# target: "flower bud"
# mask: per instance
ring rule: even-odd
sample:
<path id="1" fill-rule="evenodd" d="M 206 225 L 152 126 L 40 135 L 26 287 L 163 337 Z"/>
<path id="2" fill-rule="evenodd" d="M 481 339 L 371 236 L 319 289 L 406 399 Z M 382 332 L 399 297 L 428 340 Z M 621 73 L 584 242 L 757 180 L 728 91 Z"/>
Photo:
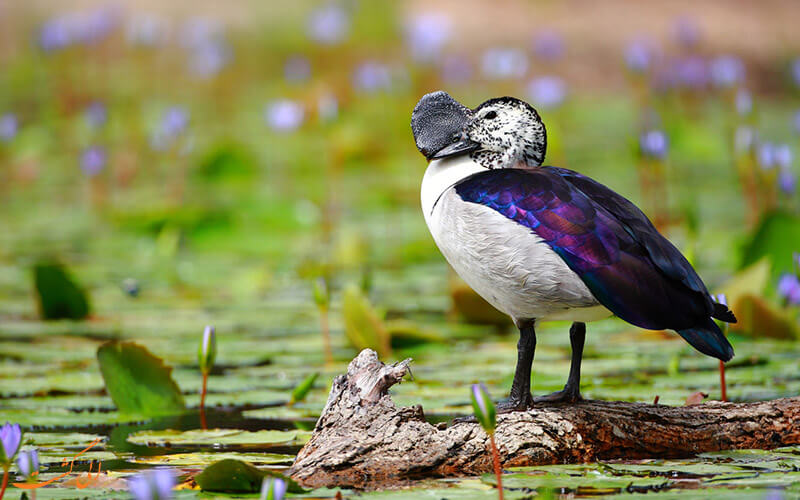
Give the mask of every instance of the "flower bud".
<path id="1" fill-rule="evenodd" d="M 216 344 L 215 327 L 208 325 L 205 328 L 202 340 L 198 353 L 198 360 L 200 368 L 203 373 L 209 373 L 216 359 Z"/>
<path id="2" fill-rule="evenodd" d="M 473 384 L 471 388 L 471 398 L 475 416 L 478 421 L 487 433 L 492 434 L 496 427 L 496 412 L 495 407 L 490 397 L 486 388 L 483 384 Z"/>

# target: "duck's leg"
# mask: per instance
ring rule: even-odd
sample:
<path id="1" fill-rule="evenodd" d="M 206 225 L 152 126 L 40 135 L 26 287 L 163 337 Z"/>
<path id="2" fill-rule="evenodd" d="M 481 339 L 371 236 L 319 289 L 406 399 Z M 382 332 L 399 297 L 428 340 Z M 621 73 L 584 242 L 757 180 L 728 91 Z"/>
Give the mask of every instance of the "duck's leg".
<path id="1" fill-rule="evenodd" d="M 533 319 L 523 321 L 518 324 L 520 335 L 517 347 L 518 349 L 518 358 L 509 398 L 505 401 L 498 403 L 497 408 L 497 413 L 506 413 L 516 411 L 524 411 L 530 408 L 534 402 L 530 392 L 531 370 L 536 346 L 535 319 Z"/>
<path id="2" fill-rule="evenodd" d="M 563 390 L 535 398 L 534 402 L 574 402 L 582 400 L 580 393 L 580 371 L 585 338 L 585 323 L 579 322 L 574 322 L 570 329 L 570 338 L 572 354 L 570 371 L 567 382 Z"/>

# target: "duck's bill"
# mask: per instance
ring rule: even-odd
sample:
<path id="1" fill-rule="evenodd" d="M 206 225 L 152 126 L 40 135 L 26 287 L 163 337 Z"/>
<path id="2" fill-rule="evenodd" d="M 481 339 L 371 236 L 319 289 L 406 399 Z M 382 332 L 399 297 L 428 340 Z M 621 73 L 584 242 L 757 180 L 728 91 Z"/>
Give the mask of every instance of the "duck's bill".
<path id="1" fill-rule="evenodd" d="M 480 145 L 479 144 L 468 139 L 464 139 L 448 145 L 428 157 L 429 160 L 440 159 L 467 154 L 478 149 Z"/>

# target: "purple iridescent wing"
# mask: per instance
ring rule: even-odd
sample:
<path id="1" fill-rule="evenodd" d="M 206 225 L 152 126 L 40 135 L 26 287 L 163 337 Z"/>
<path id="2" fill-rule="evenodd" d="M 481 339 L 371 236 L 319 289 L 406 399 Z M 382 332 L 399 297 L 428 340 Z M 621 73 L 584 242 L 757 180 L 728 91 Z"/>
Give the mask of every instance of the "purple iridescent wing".
<path id="1" fill-rule="evenodd" d="M 569 175 L 578 176 L 574 172 L 545 167 L 532 170 L 511 169 L 493 170 L 475 175 L 456 185 L 456 191 L 464 201 L 482 204 L 527 227 L 548 244 L 583 281 L 599 302 L 621 318 L 635 325 L 650 329 L 686 329 L 709 321 L 714 308 L 704 285 L 686 260 L 670 243 L 657 232 L 638 209 L 618 194 L 615 206 L 606 207 L 603 198 L 587 195 L 579 180 L 573 183 Z M 612 193 L 608 188 L 590 181 Z"/>

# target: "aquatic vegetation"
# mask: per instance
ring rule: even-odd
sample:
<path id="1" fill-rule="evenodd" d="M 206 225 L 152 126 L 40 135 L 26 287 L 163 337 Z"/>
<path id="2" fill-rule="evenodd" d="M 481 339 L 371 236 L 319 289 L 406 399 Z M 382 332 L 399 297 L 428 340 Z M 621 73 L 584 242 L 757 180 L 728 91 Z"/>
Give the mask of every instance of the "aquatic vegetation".
<path id="1" fill-rule="evenodd" d="M 11 424 L 7 421 L 0 429 L 0 465 L 3 469 L 2 486 L 0 486 L 0 500 L 2 499 L 6 490 L 8 484 L 10 467 L 13 462 L 14 458 L 18 451 L 21 442 L 22 432 L 19 424 Z"/>
<path id="2" fill-rule="evenodd" d="M 25 479 L 27 482 L 33 479 L 34 475 L 38 473 L 40 468 L 38 456 L 38 450 L 34 448 L 35 449 L 24 450 L 20 452 L 17 458 L 17 466 L 20 473 Z"/>
<path id="3" fill-rule="evenodd" d="M 156 468 L 136 475 L 128 479 L 128 489 L 135 500 L 168 500 L 174 497 L 174 488 L 176 484 L 176 478 L 172 470 L 165 468 Z"/>
<path id="4" fill-rule="evenodd" d="M 496 410 L 485 386 L 481 384 L 473 384 L 471 388 L 471 399 L 475 417 L 489 436 L 494 470 L 497 482 L 498 496 L 500 500 L 504 498 L 502 478 L 502 471 L 499 460 L 499 455 L 494 436 L 496 428 Z"/>
<path id="5" fill-rule="evenodd" d="M 260 500 L 283 500 L 287 489 L 287 486 L 284 480 L 277 478 L 264 478 L 262 485 Z"/>
<path id="6" fill-rule="evenodd" d="M 0 422 L 18 422 L 24 434 L 11 468 L 8 497 L 20 497 L 12 478 L 34 455 L 41 466 L 37 482 L 74 470 L 37 494 L 42 498 L 71 496 L 100 462 L 109 474 L 81 492 L 88 498 L 119 497 L 131 478 L 146 468 L 168 468 L 181 486 L 156 495 L 195 496 L 203 469 L 226 458 L 249 464 L 246 492 L 258 496 L 265 479 L 289 466 L 325 404 L 330 383 L 361 345 L 373 345 L 389 360 L 414 357 L 414 380 L 392 388 L 397 403 L 421 406 L 434 424 L 473 413 L 466 387 L 481 380 L 497 396 L 508 385 L 516 338 L 506 334 L 507 319 L 449 276 L 418 212 L 421 165 L 408 135 L 409 109 L 420 95 L 442 87 L 473 106 L 489 95 L 528 96 L 548 115 L 550 148 L 557 163 L 601 179 L 645 209 L 700 271 L 714 293 L 724 292 L 740 320 L 727 333 L 738 354 L 726 367 L 725 395 L 730 401 L 756 401 L 799 393 L 797 247 L 798 233 L 797 140 L 800 130 L 800 59 L 791 39 L 776 50 L 737 51 L 747 40 L 721 44 L 719 30 L 700 12 L 658 21 L 673 31 L 622 31 L 605 37 L 601 21 L 585 34 L 569 18 L 549 19 L 556 6 L 544 6 L 534 29 L 505 30 L 492 19 L 465 20 L 463 12 L 376 2 L 300 2 L 269 13 L 237 14 L 235 5 L 210 18 L 198 4 L 190 12 L 111 8 L 60 8 L 11 2 L 3 15 L 0 115 L 0 289 Z M 504 474 L 506 497 L 610 494 L 761 496 L 772 487 L 793 495 L 798 450 L 719 454 L 683 460 L 555 466 Z M 598 323 L 586 347 L 584 393 L 591 398 L 682 404 L 693 391 L 720 400 L 718 363 L 701 359 L 661 333 L 632 330 L 612 319 Z M 543 325 L 534 382 L 537 394 L 559 389 L 569 368 L 569 343 L 562 324 Z M 419 482 L 409 490 L 360 493 L 366 498 L 482 498 L 494 493 L 496 480 L 490 476 Z M 223 331 L 218 352 L 212 335 L 198 335 L 207 322 Z M 309 495 L 332 498 L 336 491 L 318 490 Z M 313 272 L 298 272 L 310 261 Z"/>
<path id="7" fill-rule="evenodd" d="M 212 369 L 216 358 L 217 351 L 215 330 L 214 326 L 207 325 L 204 330 L 203 336 L 198 351 L 198 364 L 203 377 L 199 408 L 201 417 L 201 428 L 206 429 L 205 401 L 207 390 L 208 376 Z"/>
<path id="8" fill-rule="evenodd" d="M 565 83 L 560 78 L 553 76 L 544 76 L 531 80 L 528 85 L 527 91 L 533 104 L 545 110 L 560 106 L 564 101 L 567 95 L 567 91 Z"/>

